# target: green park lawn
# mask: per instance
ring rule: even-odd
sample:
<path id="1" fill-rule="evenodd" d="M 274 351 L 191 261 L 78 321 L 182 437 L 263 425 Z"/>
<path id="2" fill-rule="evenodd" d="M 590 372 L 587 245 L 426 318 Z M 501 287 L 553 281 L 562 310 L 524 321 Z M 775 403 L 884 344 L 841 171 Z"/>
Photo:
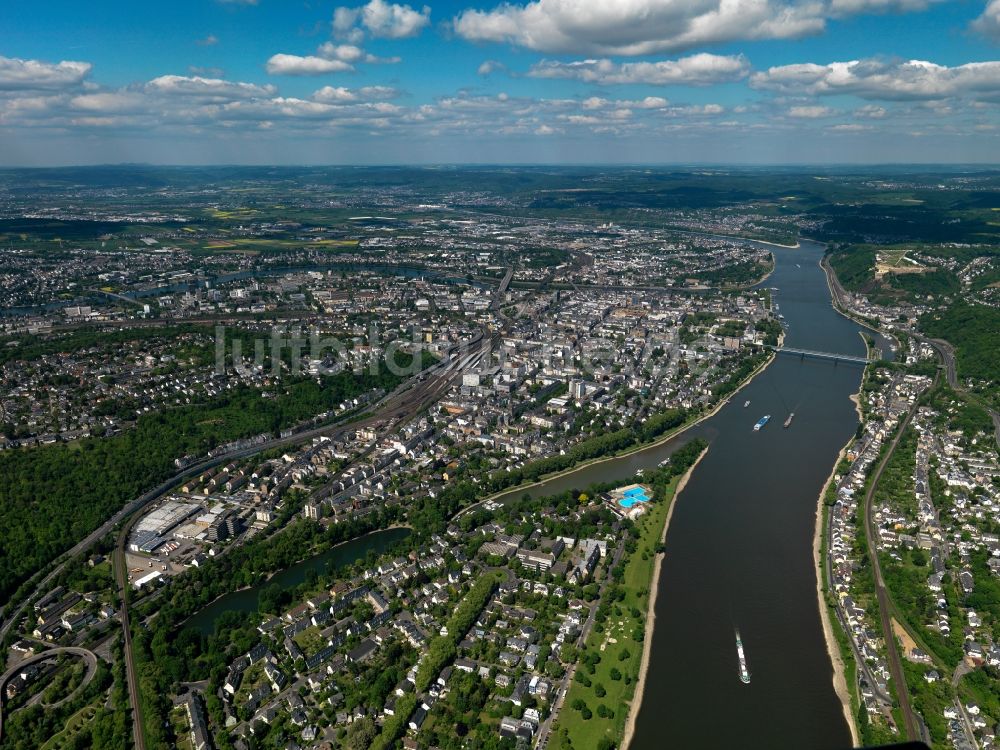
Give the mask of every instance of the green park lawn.
<path id="1" fill-rule="evenodd" d="M 579 663 L 554 730 L 551 742 L 556 750 L 563 748 L 588 749 L 620 745 L 642 662 L 643 636 L 655 555 L 679 479 L 675 477 L 667 484 L 666 497 L 650 504 L 649 511 L 636 523 L 640 533 L 636 550 L 626 558 L 622 583 L 624 598 L 612 604 L 607 619 L 592 630 L 580 655 Z M 590 682 L 589 686 L 580 680 L 582 675 Z M 587 707 L 583 711 L 580 701 Z M 594 664 L 595 655 L 600 659 Z"/>

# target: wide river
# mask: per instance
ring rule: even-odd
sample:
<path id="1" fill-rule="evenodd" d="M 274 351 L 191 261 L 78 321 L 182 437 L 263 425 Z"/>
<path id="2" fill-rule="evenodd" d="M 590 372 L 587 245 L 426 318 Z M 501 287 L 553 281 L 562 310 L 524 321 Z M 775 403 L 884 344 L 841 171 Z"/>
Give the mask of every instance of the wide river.
<path id="1" fill-rule="evenodd" d="M 630 749 L 694 748 L 827 749 L 851 747 L 851 736 L 833 684 L 833 670 L 823 634 L 816 590 L 817 574 L 812 551 L 818 497 L 840 450 L 857 428 L 858 418 L 850 396 L 859 390 L 863 365 L 781 354 L 715 415 L 671 441 L 619 459 L 587 466 L 530 490 L 536 496 L 634 475 L 639 468 L 652 467 L 693 436 L 706 437 L 711 446 L 679 497 L 670 524 L 656 602 L 649 671 Z M 764 285 L 777 288 L 775 299 L 789 326 L 785 342 L 787 347 L 864 356 L 865 350 L 858 325 L 835 312 L 820 262 L 824 247 L 804 240 L 798 249 L 773 248 L 777 267 Z M 740 629 L 752 678 L 748 685 L 739 680 L 734 631 Z M 751 429 L 759 417 L 770 414 L 772 420 L 758 433 Z M 796 416 L 787 430 L 782 425 L 790 411 Z"/>

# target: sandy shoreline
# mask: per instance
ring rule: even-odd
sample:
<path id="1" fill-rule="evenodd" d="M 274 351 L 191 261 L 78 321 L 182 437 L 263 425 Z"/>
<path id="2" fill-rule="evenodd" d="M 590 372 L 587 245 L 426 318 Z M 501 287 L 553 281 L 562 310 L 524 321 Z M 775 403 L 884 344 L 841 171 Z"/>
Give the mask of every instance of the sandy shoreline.
<path id="1" fill-rule="evenodd" d="M 860 737 L 851 705 L 851 696 L 847 685 L 844 664 L 839 644 L 833 632 L 829 609 L 823 594 L 822 572 L 823 568 L 822 551 L 822 540 L 826 518 L 824 498 L 826 489 L 833 480 L 838 466 L 843 459 L 853 438 L 842 448 L 827 480 L 823 485 L 819 495 L 813 546 L 817 585 L 817 598 L 827 647 L 834 669 L 834 689 L 841 701 L 845 717 L 852 736 L 852 741 L 855 746 L 860 745 Z M 819 264 L 824 273 L 831 298 L 831 305 L 840 314 L 866 329 L 880 333 L 882 332 L 857 318 L 838 304 L 833 284 L 834 269 L 821 260 Z M 861 406 L 861 390 L 849 397 L 854 406 L 860 422 L 865 422 Z M 866 355 L 871 352 L 865 339 Z M 859 335 L 864 339 L 863 333 L 859 331 Z"/>
<path id="2" fill-rule="evenodd" d="M 646 638 L 644 640 L 643 651 L 637 684 L 629 705 L 629 711 L 620 748 L 627 750 L 634 733 L 636 718 L 644 690 L 650 660 L 651 644 L 655 620 L 655 608 L 663 554 L 658 554 L 654 562 L 653 572 L 650 584 L 650 592 L 645 625 Z M 707 446 L 681 478 L 673 494 L 661 534 L 660 542 L 665 543 L 667 533 L 676 503 L 694 470 L 709 450 Z"/>
<path id="3" fill-rule="evenodd" d="M 826 489 L 833 480 L 839 465 L 853 439 L 853 437 L 841 450 L 827 480 L 823 483 L 818 499 L 814 534 L 813 555 L 815 564 L 817 601 L 821 617 L 827 650 L 833 666 L 833 682 L 836 693 L 841 702 L 845 719 L 851 732 L 852 742 L 855 747 L 860 746 L 860 737 L 851 707 L 851 697 L 846 678 L 846 673 L 839 645 L 833 630 L 829 609 L 823 593 L 823 579 L 822 540 L 826 516 L 824 497 Z M 857 403 L 855 395 L 852 399 Z"/>

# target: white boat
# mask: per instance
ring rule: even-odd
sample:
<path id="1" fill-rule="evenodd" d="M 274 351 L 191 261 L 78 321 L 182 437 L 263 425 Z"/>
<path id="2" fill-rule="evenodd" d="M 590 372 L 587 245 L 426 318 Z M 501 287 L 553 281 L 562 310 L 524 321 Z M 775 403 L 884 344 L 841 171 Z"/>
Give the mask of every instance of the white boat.
<path id="1" fill-rule="evenodd" d="M 747 408 L 750 404 L 751 403 L 750 400 L 746 400 L 744 404 L 744 408 Z"/>
<path id="2" fill-rule="evenodd" d="M 741 682 L 748 685 L 750 681 L 750 674 L 747 667 L 747 664 L 742 642 L 738 628 L 735 632 L 738 659 L 739 661 L 739 675 Z"/>

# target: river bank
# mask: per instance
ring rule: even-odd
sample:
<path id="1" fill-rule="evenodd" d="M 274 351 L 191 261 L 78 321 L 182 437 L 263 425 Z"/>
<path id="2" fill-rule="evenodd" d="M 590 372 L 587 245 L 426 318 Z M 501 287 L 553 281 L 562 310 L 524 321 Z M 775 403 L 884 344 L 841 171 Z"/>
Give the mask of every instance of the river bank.
<path id="1" fill-rule="evenodd" d="M 851 694 L 846 678 L 846 670 L 839 642 L 834 632 L 828 605 L 824 597 L 822 573 L 825 568 L 823 539 L 827 531 L 828 515 L 825 511 L 825 498 L 826 490 L 834 480 L 838 467 L 845 458 L 847 450 L 855 438 L 851 438 L 841 449 L 826 481 L 823 485 L 818 497 L 813 552 L 817 575 L 816 591 L 826 645 L 834 670 L 833 682 L 835 691 L 842 704 L 844 715 L 852 736 L 852 743 L 856 746 L 860 744 L 860 735 L 852 708 Z M 881 333 L 878 329 L 852 315 L 840 303 L 836 288 L 835 272 L 824 257 L 819 264 L 824 273 L 831 299 L 831 305 L 839 314 L 865 328 Z M 861 405 L 861 390 L 849 397 L 854 406 L 859 422 L 864 423 L 864 416 Z M 871 348 L 863 333 L 859 332 L 865 344 L 866 354 L 871 355 Z"/>
<path id="2" fill-rule="evenodd" d="M 501 502 L 504 498 L 544 486 L 550 482 L 605 463 L 614 462 L 639 452 L 651 450 L 677 438 L 712 417 L 747 386 L 775 360 L 776 354 L 772 352 L 768 358 L 747 375 L 733 391 L 718 402 L 708 411 L 701 414 L 693 420 L 683 424 L 650 442 L 633 446 L 612 455 L 588 460 L 560 472 L 555 472 L 533 482 L 512 487 L 493 494 L 462 509 L 455 515 L 456 519 L 489 502 Z"/>
<path id="3" fill-rule="evenodd" d="M 841 303 L 838 289 L 840 285 L 835 271 L 825 257 L 820 260 L 819 264 L 824 273 L 831 298 L 831 305 L 839 314 L 857 324 L 887 339 L 894 340 L 897 348 L 901 345 L 898 337 L 885 331 L 866 320 L 859 317 L 848 309 Z M 870 349 L 866 341 L 866 349 Z"/>
<path id="4" fill-rule="evenodd" d="M 651 647 L 651 638 L 655 623 L 655 608 L 662 565 L 663 554 L 657 554 L 654 564 L 649 589 L 649 599 L 645 623 L 646 637 L 643 643 L 643 653 L 636 687 L 630 704 L 624 732 L 620 747 L 627 750 L 634 734 L 637 710 L 641 702 L 649 670 Z M 680 479 L 670 501 L 670 506 L 660 536 L 660 544 L 665 543 L 670 523 L 678 498 L 686 486 L 690 477 L 710 448 L 706 447 Z"/>
<path id="5" fill-rule="evenodd" d="M 845 456 L 853 438 L 842 447 L 828 477 L 824 483 L 818 497 L 813 545 L 813 552 L 816 574 L 816 593 L 827 649 L 833 668 L 833 683 L 835 692 L 842 704 L 845 719 L 849 728 L 854 746 L 859 746 L 861 739 L 852 708 L 851 694 L 846 677 L 846 670 L 839 643 L 834 632 L 829 609 L 824 594 L 823 570 L 825 570 L 823 557 L 825 553 L 823 541 L 825 535 L 828 516 L 825 505 L 826 490 L 834 480 L 838 467 Z M 856 404 L 858 397 L 852 397 Z"/>
<path id="6" fill-rule="evenodd" d="M 681 234 L 687 234 L 691 235 L 715 238 L 720 238 L 732 240 L 742 240 L 787 249 L 799 249 L 801 246 L 800 241 L 797 239 L 794 245 L 787 245 L 768 240 L 745 236 L 721 234 L 669 227 L 671 229 Z"/>

